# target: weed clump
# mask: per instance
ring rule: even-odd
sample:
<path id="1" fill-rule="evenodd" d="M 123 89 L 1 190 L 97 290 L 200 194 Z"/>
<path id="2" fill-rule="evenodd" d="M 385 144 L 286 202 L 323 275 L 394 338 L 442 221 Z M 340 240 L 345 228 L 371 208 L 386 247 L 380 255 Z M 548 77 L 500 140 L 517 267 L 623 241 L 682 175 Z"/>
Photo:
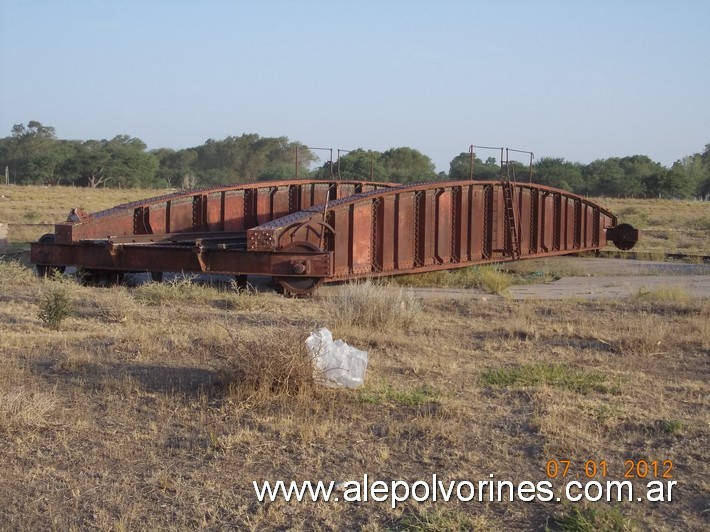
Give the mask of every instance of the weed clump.
<path id="1" fill-rule="evenodd" d="M 38 282 L 39 280 L 31 269 L 25 266 L 18 260 L 0 260 L 0 287 L 4 290 L 8 290 L 13 287 L 21 285 L 30 285 Z"/>
<path id="2" fill-rule="evenodd" d="M 202 303 L 212 298 L 217 291 L 213 288 L 208 286 L 202 286 L 194 281 L 194 277 L 185 276 L 174 278 L 162 283 L 149 283 L 140 285 L 134 289 L 134 297 L 139 301 L 154 305 L 159 305 L 190 302 L 195 303 Z"/>
<path id="3" fill-rule="evenodd" d="M 72 305 L 64 289 L 60 287 L 52 290 L 46 294 L 39 306 L 38 318 L 48 327 L 55 330 L 59 329 L 62 322 L 73 313 Z"/>
<path id="4" fill-rule="evenodd" d="M 686 425 L 683 421 L 676 419 L 671 419 L 667 420 L 662 420 L 656 423 L 661 432 L 668 434 L 678 434 L 682 433 L 686 429 Z"/>
<path id="5" fill-rule="evenodd" d="M 332 326 L 356 326 L 381 329 L 387 327 L 409 329 L 422 311 L 420 301 L 411 291 L 368 280 L 362 282 L 349 283 L 341 286 L 334 295 L 330 295 L 325 298 L 325 308 Z"/>
<path id="6" fill-rule="evenodd" d="M 656 302 L 663 301 L 668 301 L 686 303 L 691 299 L 691 295 L 689 291 L 682 287 L 677 287 L 663 286 L 653 289 L 640 289 L 634 296 L 636 299 Z"/>
<path id="7" fill-rule="evenodd" d="M 495 267 L 481 267 L 478 271 L 478 285 L 477 287 L 499 295 L 505 294 L 507 288 L 513 284 L 513 277 L 506 273 Z"/>
<path id="8" fill-rule="evenodd" d="M 613 507 L 602 505 L 580 507 L 569 505 L 561 515 L 554 518 L 553 527 L 551 528 L 546 527 L 546 530 L 566 532 L 594 532 L 600 530 L 604 530 L 622 532 L 630 532 L 639 529 L 631 519 L 625 517 L 618 506 Z"/>
<path id="9" fill-rule="evenodd" d="M 299 328 L 289 327 L 265 327 L 254 331 L 233 331 L 225 329 L 228 339 L 219 346 L 214 346 L 213 356 L 219 361 L 222 384 L 232 391 L 243 397 L 255 397 L 264 399 L 276 396 L 293 396 L 307 393 L 312 390 L 316 381 L 316 367 L 314 357 L 307 349 L 305 341 L 308 334 Z"/>
<path id="10" fill-rule="evenodd" d="M 102 293 L 101 297 L 96 299 L 93 303 L 97 317 L 102 321 L 106 323 L 125 323 L 132 316 L 135 311 L 135 303 L 124 287 L 113 287 Z"/>
<path id="11" fill-rule="evenodd" d="M 398 276 L 393 279 L 394 283 L 406 286 L 429 287 L 448 287 L 481 289 L 495 294 L 504 295 L 507 289 L 517 281 L 516 277 L 502 270 L 496 265 L 485 265 L 483 266 L 473 266 L 447 271 L 437 271 L 418 274 Z"/>

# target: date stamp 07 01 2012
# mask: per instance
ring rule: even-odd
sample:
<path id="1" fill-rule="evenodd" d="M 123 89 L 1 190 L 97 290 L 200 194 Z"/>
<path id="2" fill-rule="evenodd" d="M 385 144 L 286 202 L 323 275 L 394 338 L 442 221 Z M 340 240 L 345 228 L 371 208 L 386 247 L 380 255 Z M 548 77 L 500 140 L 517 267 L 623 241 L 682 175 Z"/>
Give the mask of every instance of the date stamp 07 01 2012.
<path id="1" fill-rule="evenodd" d="M 572 477 L 581 478 L 579 477 L 593 478 L 597 477 L 606 478 L 609 474 L 608 462 L 604 460 L 587 460 L 582 463 L 563 459 L 552 459 L 547 461 L 546 468 L 546 475 L 552 479 Z M 647 460 L 643 459 L 635 460 L 628 459 L 624 461 L 623 472 L 623 479 L 637 479 L 654 478 L 673 479 L 673 460 Z"/>

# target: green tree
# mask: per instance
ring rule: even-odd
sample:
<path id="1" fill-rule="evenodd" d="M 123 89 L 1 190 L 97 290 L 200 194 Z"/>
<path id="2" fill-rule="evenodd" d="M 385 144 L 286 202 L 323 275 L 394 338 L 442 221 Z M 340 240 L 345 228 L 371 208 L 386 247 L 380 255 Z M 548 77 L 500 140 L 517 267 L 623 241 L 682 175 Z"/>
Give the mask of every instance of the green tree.
<path id="1" fill-rule="evenodd" d="M 488 157 L 484 163 L 476 154 L 474 154 L 473 167 L 473 176 L 474 180 L 496 180 L 500 178 L 500 167 L 497 163 L 495 157 Z M 465 180 L 470 178 L 471 172 L 471 161 L 470 152 L 462 152 L 452 159 L 449 166 L 449 179 L 454 180 Z"/>
<path id="2" fill-rule="evenodd" d="M 706 200 L 710 199 L 710 144 L 706 144 L 704 152 L 700 156 L 701 165 L 702 169 L 702 173 L 699 177 L 695 192 L 699 197 Z"/>
<path id="3" fill-rule="evenodd" d="M 342 155 L 338 161 L 334 161 L 332 171 L 333 176 L 342 180 L 363 180 L 386 181 L 388 176 L 383 165 L 381 152 L 359 148 Z M 326 179 L 330 178 L 331 172 L 330 161 L 327 161 L 312 172 L 311 177 L 318 179 Z"/>
<path id="4" fill-rule="evenodd" d="M 687 156 L 675 162 L 672 167 L 661 176 L 658 186 L 654 188 L 649 187 L 649 192 L 651 195 L 672 198 L 687 198 L 699 193 L 699 186 L 704 177 L 704 171 L 700 154 L 696 154 L 691 156 Z"/>
<path id="5" fill-rule="evenodd" d="M 388 181 L 406 183 L 414 183 L 435 180 L 437 177 L 435 166 L 429 157 L 414 149 L 406 147 L 392 148 L 386 151 L 382 154 L 381 161 Z"/>
<path id="6" fill-rule="evenodd" d="M 623 171 L 624 175 L 622 195 L 638 197 L 648 195 L 654 196 L 662 192 L 663 185 L 667 180 L 667 170 L 659 163 L 653 161 L 648 157 L 644 155 L 635 155 L 622 158 L 619 160 L 619 164 Z"/>
<path id="7" fill-rule="evenodd" d="M 74 180 L 72 175 L 65 172 L 65 165 L 75 154 L 74 146 L 72 141 L 58 140 L 52 144 L 49 148 L 28 158 L 25 163 L 24 168 L 25 175 L 23 182 L 29 183 L 54 185 L 65 184 L 73 184 Z"/>
<path id="8" fill-rule="evenodd" d="M 543 157 L 534 164 L 534 178 L 535 182 L 545 185 L 577 193 L 586 193 L 585 186 L 585 182 L 582 176 L 582 169 L 579 164 L 566 161 L 562 158 L 555 158 Z"/>
<path id="9" fill-rule="evenodd" d="M 185 149 L 177 151 L 166 148 L 161 148 L 152 152 L 158 162 L 158 169 L 156 172 L 156 183 L 162 186 L 166 186 L 172 188 L 189 188 L 194 187 L 197 181 L 197 166 L 198 154 L 195 149 Z"/>
<path id="10" fill-rule="evenodd" d="M 152 153 L 146 151 L 146 146 L 144 142 L 137 138 L 126 135 L 118 135 L 109 141 L 104 143 L 103 150 L 108 153 L 108 161 L 104 169 L 104 174 L 106 178 L 106 182 L 110 181 L 110 186 L 123 188 L 142 187 L 152 187 L 155 183 L 156 171 L 158 167 L 158 161 Z"/>
<path id="11" fill-rule="evenodd" d="M 92 188 L 96 188 L 107 183 L 112 178 L 107 171 L 110 159 L 110 155 L 105 148 L 106 141 L 87 140 L 77 146 L 75 155 L 70 162 L 66 164 L 67 170 L 75 175 L 78 184 Z"/>
<path id="12" fill-rule="evenodd" d="M 295 177 L 295 164 L 297 147 L 300 170 L 304 175 L 308 173 L 308 166 L 316 159 L 311 151 L 295 142 L 290 142 L 287 137 L 272 138 L 267 136 L 263 138 L 256 134 L 244 134 L 240 137 L 231 136 L 221 140 L 208 139 L 202 146 L 194 148 L 197 153 L 196 171 L 201 184 L 216 184 L 222 182 L 247 182 L 267 178 L 276 174 L 283 176 L 286 168 L 292 168 L 291 177 Z"/>
<path id="13" fill-rule="evenodd" d="M 30 120 L 27 125 L 21 124 L 16 124 L 12 127 L 11 136 L 5 143 L 5 153 L 6 159 L 5 163 L 8 167 L 12 181 L 19 183 L 27 183 L 44 184 L 52 181 L 57 167 L 61 162 L 59 155 L 53 153 L 57 142 L 55 128 L 48 126 L 44 126 L 40 121 Z"/>
<path id="14" fill-rule="evenodd" d="M 607 159 L 599 159 L 590 163 L 583 168 L 584 190 L 590 195 L 613 196 L 618 196 L 623 194 L 624 190 L 624 174 L 623 170 L 619 164 L 619 158 L 611 158 Z"/>

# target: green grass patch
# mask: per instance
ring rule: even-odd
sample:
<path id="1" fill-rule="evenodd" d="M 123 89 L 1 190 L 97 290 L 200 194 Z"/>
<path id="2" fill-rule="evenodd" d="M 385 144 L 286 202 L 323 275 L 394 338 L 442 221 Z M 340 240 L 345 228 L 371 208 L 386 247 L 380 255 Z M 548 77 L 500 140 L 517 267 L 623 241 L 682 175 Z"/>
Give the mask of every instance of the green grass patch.
<path id="1" fill-rule="evenodd" d="M 218 292 L 215 288 L 195 283 L 191 277 L 176 277 L 168 281 L 160 283 L 153 282 L 140 285 L 134 289 L 133 294 L 136 299 L 147 304 L 160 305 L 173 302 L 203 302 L 213 299 L 218 296 Z"/>
<path id="2" fill-rule="evenodd" d="M 683 421 L 676 419 L 670 420 L 663 420 L 658 423 L 659 428 L 663 433 L 670 434 L 678 434 L 683 432 L 686 427 L 685 423 Z"/>
<path id="3" fill-rule="evenodd" d="M 619 506 L 610 506 L 598 504 L 586 506 L 568 505 L 560 516 L 554 517 L 552 526 L 545 527 L 545 531 L 573 532 L 594 532 L 598 531 L 619 532 L 631 532 L 639 529 L 632 519 L 624 516 Z"/>
<path id="4" fill-rule="evenodd" d="M 392 282 L 405 286 L 428 287 L 442 287 L 473 288 L 485 290 L 492 293 L 503 294 L 510 285 L 519 284 L 517 276 L 507 272 L 496 265 L 486 265 L 482 266 L 473 266 L 451 270 L 430 272 L 394 277 Z"/>
<path id="5" fill-rule="evenodd" d="M 640 251 L 635 254 L 635 259 L 637 260 L 657 262 L 666 262 L 666 255 L 665 251 L 657 249 L 653 249 L 655 250 Z"/>
<path id="6" fill-rule="evenodd" d="M 439 403 L 444 394 L 439 390 L 426 383 L 407 389 L 396 389 L 388 383 L 384 382 L 374 386 L 366 386 L 358 390 L 359 400 L 365 403 L 375 404 L 394 403 L 402 406 L 415 407 L 421 406 L 426 404 Z"/>
<path id="7" fill-rule="evenodd" d="M 508 368 L 492 369 L 485 372 L 481 375 L 481 382 L 485 385 L 504 388 L 513 387 L 531 387 L 545 385 L 568 390 L 584 394 L 592 392 L 607 393 L 618 393 L 618 385 L 609 382 L 607 377 L 602 374 L 573 369 L 563 365 L 551 364 L 529 364 Z"/>

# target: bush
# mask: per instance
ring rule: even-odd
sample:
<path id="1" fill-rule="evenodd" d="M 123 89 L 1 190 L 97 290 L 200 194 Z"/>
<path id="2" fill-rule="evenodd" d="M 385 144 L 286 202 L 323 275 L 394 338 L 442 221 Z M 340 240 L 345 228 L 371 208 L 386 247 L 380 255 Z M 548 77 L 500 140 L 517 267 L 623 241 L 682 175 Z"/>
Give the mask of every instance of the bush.
<path id="1" fill-rule="evenodd" d="M 314 372 L 316 368 L 314 358 L 309 352 L 305 343 L 308 333 L 301 329 L 287 326 L 277 327 L 263 327 L 257 330 L 235 331 L 225 330 L 229 339 L 221 345 L 212 347 L 213 353 L 220 363 L 223 383 L 241 395 L 262 397 L 300 394 L 311 390 L 315 382 Z"/>
<path id="2" fill-rule="evenodd" d="M 58 330 L 63 320 L 72 314 L 72 310 L 71 303 L 64 289 L 60 287 L 53 289 L 47 294 L 39 305 L 39 310 L 38 317 L 47 327 Z"/>

